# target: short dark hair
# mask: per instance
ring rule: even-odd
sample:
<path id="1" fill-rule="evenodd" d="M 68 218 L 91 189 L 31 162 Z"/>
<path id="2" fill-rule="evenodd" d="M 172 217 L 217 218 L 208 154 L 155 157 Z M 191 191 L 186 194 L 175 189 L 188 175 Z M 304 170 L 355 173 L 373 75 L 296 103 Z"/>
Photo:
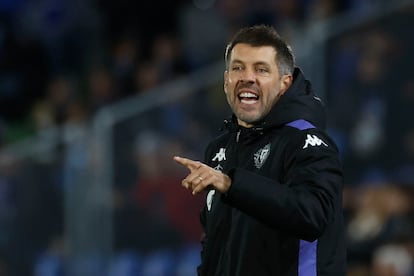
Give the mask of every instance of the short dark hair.
<path id="1" fill-rule="evenodd" d="M 285 42 L 274 28 L 270 26 L 264 25 L 254 25 L 254 26 L 242 28 L 235 34 L 226 47 L 225 54 L 225 58 L 226 68 L 228 68 L 229 64 L 230 57 L 232 49 L 239 43 L 245 43 L 254 47 L 266 46 L 270 46 L 274 48 L 276 52 L 276 63 L 281 74 L 293 74 L 295 64 L 295 60 L 290 46 Z"/>

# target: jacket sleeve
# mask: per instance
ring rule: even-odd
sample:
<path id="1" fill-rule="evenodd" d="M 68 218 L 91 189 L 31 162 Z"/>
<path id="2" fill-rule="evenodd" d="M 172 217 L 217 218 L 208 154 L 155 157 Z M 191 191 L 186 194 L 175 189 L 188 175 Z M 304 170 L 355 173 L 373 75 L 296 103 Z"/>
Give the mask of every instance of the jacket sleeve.
<path id="1" fill-rule="evenodd" d="M 286 182 L 282 183 L 277 180 L 265 177 L 250 171 L 238 168 L 231 169 L 229 174 L 232 180 L 231 188 L 223 198 L 227 203 L 267 225 L 280 231 L 285 231 L 303 240 L 312 241 L 316 239 L 321 235 L 328 224 L 334 219 L 342 205 L 343 174 L 336 147 L 328 136 L 314 130 L 301 131 L 297 137 L 289 142 L 285 150 L 286 154 L 284 160 L 280 160 L 283 164 Z M 316 134 L 325 144 L 316 144 L 305 147 L 306 136 Z"/>
<path id="2" fill-rule="evenodd" d="M 203 264 L 205 257 L 204 258 L 205 250 L 205 245 L 206 239 L 207 239 L 205 230 L 206 226 L 206 218 L 205 214 L 206 210 L 205 206 L 200 213 L 200 222 L 203 229 L 203 231 L 201 241 L 201 247 L 200 256 L 201 262 L 197 267 L 197 275 L 204 275 L 203 270 L 204 272 L 204 268 Z"/>
<path id="3" fill-rule="evenodd" d="M 207 225 L 206 219 L 206 215 L 207 209 L 206 211 L 206 206 L 205 204 L 200 212 L 200 223 L 202 227 L 202 231 L 203 231 L 200 243 L 201 243 L 201 247 L 200 256 L 201 261 L 199 265 L 197 267 L 197 275 L 205 275 L 205 246 L 207 238 L 207 234 L 206 227 L 207 229 L 206 223 Z M 204 163 L 208 163 L 208 159 L 211 154 L 212 143 L 210 143 L 207 147 L 204 154 Z"/>

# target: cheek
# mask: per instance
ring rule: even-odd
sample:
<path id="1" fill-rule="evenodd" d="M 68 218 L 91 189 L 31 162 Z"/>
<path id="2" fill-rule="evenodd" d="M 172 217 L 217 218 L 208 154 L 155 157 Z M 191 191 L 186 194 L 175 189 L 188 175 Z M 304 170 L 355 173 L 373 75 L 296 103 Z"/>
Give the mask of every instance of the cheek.
<path id="1" fill-rule="evenodd" d="M 236 73 L 232 72 L 230 72 L 227 77 L 226 81 L 229 86 L 234 85 L 237 81 L 239 78 L 239 77 Z"/>
<path id="2" fill-rule="evenodd" d="M 268 95 L 268 101 L 274 103 L 276 103 L 278 101 L 282 94 L 279 86 L 275 87 L 277 88 L 272 89 Z"/>
<path id="3" fill-rule="evenodd" d="M 233 81 L 230 79 L 228 79 L 226 83 L 226 85 L 227 89 L 231 89 L 231 87 L 235 86 L 233 85 Z"/>
<path id="4" fill-rule="evenodd" d="M 226 82 L 225 86 L 225 90 L 226 94 L 232 94 L 234 91 L 235 85 L 234 85 L 235 83 L 230 79 Z"/>
<path id="5" fill-rule="evenodd" d="M 230 103 L 231 101 L 231 103 L 235 101 L 235 97 L 233 93 L 229 92 L 231 93 L 227 93 L 226 96 L 228 102 Z"/>

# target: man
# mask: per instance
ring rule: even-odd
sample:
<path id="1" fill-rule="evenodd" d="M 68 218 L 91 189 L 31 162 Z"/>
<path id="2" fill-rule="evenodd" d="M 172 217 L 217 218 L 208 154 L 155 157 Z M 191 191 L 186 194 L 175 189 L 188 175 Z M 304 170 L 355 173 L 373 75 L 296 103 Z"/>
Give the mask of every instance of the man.
<path id="1" fill-rule="evenodd" d="M 290 49 L 273 28 L 261 25 L 242 29 L 235 35 L 226 48 L 226 70 L 224 74 L 224 90 L 233 114 L 232 120 L 225 122 L 227 131 L 207 146 L 204 163 L 176 156 L 174 160 L 190 169 L 189 175 L 182 181 L 182 185 L 194 194 L 207 191 L 206 205 L 201 214 L 201 222 L 205 231 L 198 274 L 212 276 L 257 275 L 297 275 L 301 276 L 324 275 L 345 275 L 345 248 L 343 234 L 342 199 L 343 176 L 336 146 L 323 130 L 325 125 L 324 111 L 320 100 L 312 93 L 310 84 L 294 64 L 294 58 Z"/>

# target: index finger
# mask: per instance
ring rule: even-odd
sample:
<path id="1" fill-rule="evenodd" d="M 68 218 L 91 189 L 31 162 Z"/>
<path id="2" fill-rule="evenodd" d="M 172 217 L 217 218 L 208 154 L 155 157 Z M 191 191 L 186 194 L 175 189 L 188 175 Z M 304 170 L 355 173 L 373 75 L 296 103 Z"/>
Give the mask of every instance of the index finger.
<path id="1" fill-rule="evenodd" d="M 201 165 L 199 161 L 195 161 L 187 158 L 176 156 L 175 155 L 173 159 L 178 163 L 187 167 L 188 169 L 193 170 L 198 169 Z"/>

